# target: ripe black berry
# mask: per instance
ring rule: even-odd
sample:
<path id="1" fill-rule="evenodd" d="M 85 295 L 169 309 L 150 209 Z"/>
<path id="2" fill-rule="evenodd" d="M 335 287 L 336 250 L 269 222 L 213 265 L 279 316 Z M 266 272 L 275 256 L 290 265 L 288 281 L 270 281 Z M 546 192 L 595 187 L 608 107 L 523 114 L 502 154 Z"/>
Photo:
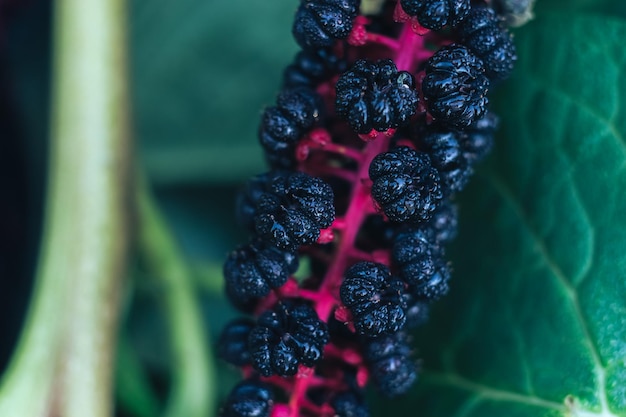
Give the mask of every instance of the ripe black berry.
<path id="1" fill-rule="evenodd" d="M 257 206 L 260 199 L 265 193 L 270 192 L 272 182 L 276 178 L 283 175 L 289 175 L 285 172 L 281 171 L 270 171 L 265 173 L 259 174 L 249 179 L 243 190 L 238 194 L 236 204 L 236 217 L 239 224 L 246 228 L 250 232 L 254 232 L 254 221 L 257 211 Z"/>
<path id="2" fill-rule="evenodd" d="M 352 128 L 359 133 L 364 134 L 372 130 L 383 131 L 405 125 L 417 110 L 418 97 L 413 76 L 405 71 L 398 71 L 392 60 L 380 60 L 375 63 L 364 60 L 357 61 L 354 66 L 340 77 L 336 84 L 336 111 L 340 116 L 347 118 Z"/>
<path id="3" fill-rule="evenodd" d="M 462 149 L 457 139 L 458 133 L 449 129 L 432 127 L 430 129 L 426 129 L 420 139 L 420 143 L 429 155 L 433 166 L 437 169 L 441 178 L 442 190 L 445 196 L 461 191 L 464 188 L 473 172 L 471 167 L 465 158 Z"/>
<path id="4" fill-rule="evenodd" d="M 337 39 L 344 39 L 349 35 L 353 25 L 353 21 L 357 14 L 360 3 L 360 0 L 322 0 L 312 1 L 302 0 L 296 12 L 292 32 L 297 43 L 304 49 L 311 48 L 328 47 L 332 46 Z"/>
<path id="5" fill-rule="evenodd" d="M 465 159 L 472 165 L 483 160 L 491 150 L 493 146 L 494 139 L 493 135 L 498 125 L 498 117 L 492 112 L 488 111 L 482 118 L 477 120 L 459 135 L 459 141 L 461 145 Z"/>
<path id="6" fill-rule="evenodd" d="M 225 326 L 220 336 L 218 343 L 218 356 L 227 362 L 236 366 L 243 366 L 250 363 L 250 356 L 248 348 L 248 336 L 255 324 L 251 319 L 245 318 L 241 318 L 232 321 Z"/>
<path id="7" fill-rule="evenodd" d="M 229 395 L 223 407 L 220 412 L 220 417 L 269 417 L 273 402 L 273 394 L 269 385 L 256 381 L 244 381 L 236 386 Z"/>
<path id="8" fill-rule="evenodd" d="M 514 43 L 511 35 L 503 25 L 501 20 L 491 8 L 482 7 L 473 7 L 466 18 L 459 27 L 459 33 L 461 37 L 461 42 L 483 61 L 486 74 L 490 79 L 499 80 L 507 78 L 513 69 L 517 57 Z"/>
<path id="9" fill-rule="evenodd" d="M 319 96 L 312 89 L 302 87 L 282 91 L 277 98 L 277 105 L 266 109 L 262 118 L 262 122 L 258 133 L 260 142 L 266 152 L 266 156 L 273 167 L 288 168 L 292 166 L 295 160 L 293 154 L 295 146 L 304 133 L 313 127 L 320 119 L 322 105 Z"/>
<path id="10" fill-rule="evenodd" d="M 458 210 L 456 205 L 449 200 L 445 200 L 437 209 L 434 213 L 432 218 L 424 226 L 424 228 L 429 229 L 433 234 L 437 242 L 443 245 L 451 242 L 457 236 L 458 220 Z"/>
<path id="11" fill-rule="evenodd" d="M 340 296 L 343 304 L 351 311 L 357 333 L 368 336 L 377 336 L 383 334 L 396 332 L 404 325 L 406 318 L 404 310 L 406 306 L 402 294 L 405 285 L 398 279 L 393 277 L 386 265 L 369 262 L 359 262 L 346 271 L 344 280 L 340 288 Z"/>
<path id="12" fill-rule="evenodd" d="M 226 284 L 231 290 L 231 294 L 242 300 L 265 297 L 273 289 L 279 288 L 286 282 L 290 275 L 296 271 L 298 266 L 298 260 L 297 255 L 291 252 L 279 249 L 271 245 L 266 245 L 256 240 L 248 244 L 240 247 L 230 253 L 224 265 L 223 271 Z"/>
<path id="13" fill-rule="evenodd" d="M 303 87 L 315 88 L 321 82 L 336 74 L 344 73 L 346 66 L 346 61 L 334 54 L 331 48 L 322 48 L 318 49 L 309 49 L 300 51 L 296 56 L 293 63 L 286 68 L 283 74 L 283 84 L 284 88 Z"/>
<path id="14" fill-rule="evenodd" d="M 393 262 L 397 267 L 401 278 L 411 286 L 411 293 L 419 298 L 435 299 L 444 295 L 448 292 L 449 267 L 444 259 L 444 251 L 429 230 L 416 227 L 408 227 L 396 236 L 392 253 Z"/>
<path id="15" fill-rule="evenodd" d="M 319 319 L 314 309 L 305 304 L 296 304 L 292 302 L 283 302 L 276 305 L 273 310 L 264 312 L 258 319 L 256 327 L 250 333 L 248 341 L 253 366 L 262 376 L 269 376 L 275 374 L 285 376 L 295 375 L 298 371 L 298 365 L 313 367 L 322 357 L 323 349 L 330 339 L 326 324 Z"/>
<path id="16" fill-rule="evenodd" d="M 405 229 L 396 236 L 392 252 L 392 258 L 394 263 L 398 268 L 401 278 L 409 284 L 413 285 L 425 282 L 435 273 L 436 267 L 443 255 L 442 250 L 435 240 L 431 233 L 417 227 L 410 227 Z"/>
<path id="17" fill-rule="evenodd" d="M 373 160 L 369 168 L 369 177 L 373 181 L 372 190 L 372 196 L 392 222 L 421 222 L 429 219 L 441 200 L 442 194 L 439 175 L 436 169 L 431 166 L 430 158 L 425 153 L 421 153 L 407 147 L 397 147 L 388 152 L 377 155 Z"/>
<path id="18" fill-rule="evenodd" d="M 464 46 L 452 44 L 441 49 L 428 60 L 425 70 L 426 75 L 422 84 L 422 90 L 429 112 L 437 121 L 456 128 L 463 128 L 468 126 L 483 115 L 488 101 L 486 96 L 489 85 L 489 80 L 484 74 L 484 68 L 481 60 L 474 55 Z"/>
<path id="19" fill-rule="evenodd" d="M 408 344 L 408 336 L 403 332 L 398 332 L 394 334 L 383 336 L 379 338 L 367 340 L 364 354 L 369 367 L 374 383 L 382 394 L 389 397 L 393 397 L 406 393 L 417 379 L 417 367 L 411 358 L 411 350 Z"/>
<path id="20" fill-rule="evenodd" d="M 334 197 L 331 187 L 323 181 L 300 172 L 284 173 L 273 178 L 267 192 L 259 197 L 256 208 L 255 221 L 255 230 L 261 238 L 282 249 L 294 251 L 301 245 L 314 243 L 318 238 L 321 229 L 329 227 L 334 219 L 335 212 L 333 202 Z"/>
<path id="21" fill-rule="evenodd" d="M 454 27 L 467 15 L 470 9 L 470 0 L 401 0 L 401 5 L 403 9 L 408 15 L 416 17 L 419 23 L 424 27 L 433 30 L 438 30 L 447 25 Z"/>
<path id="22" fill-rule="evenodd" d="M 335 412 L 334 417 L 369 417 L 370 415 L 369 411 L 363 400 L 362 396 L 350 391 L 345 391 L 336 395 L 330 403 Z"/>

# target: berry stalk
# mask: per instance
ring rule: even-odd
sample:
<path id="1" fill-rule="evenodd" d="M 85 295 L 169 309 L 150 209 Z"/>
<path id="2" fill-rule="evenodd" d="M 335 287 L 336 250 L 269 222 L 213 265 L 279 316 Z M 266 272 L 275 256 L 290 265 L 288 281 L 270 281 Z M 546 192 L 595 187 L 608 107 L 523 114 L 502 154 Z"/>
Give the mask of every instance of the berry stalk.
<path id="1" fill-rule="evenodd" d="M 223 417 L 268 416 L 368 416 L 361 390 L 371 380 L 384 396 L 404 395 L 417 379 L 418 366 L 412 357 L 407 330 L 426 321 L 429 303 L 446 294 L 451 271 L 443 249 L 456 235 L 455 194 L 465 186 L 474 166 L 489 150 L 497 119 L 486 110 L 489 81 L 503 79 L 515 59 L 511 39 L 496 15 L 481 2 L 453 1 L 446 10 L 433 0 L 387 1 L 377 16 L 358 15 L 358 0 L 302 1 L 295 18 L 294 36 L 303 49 L 284 73 L 284 87 L 275 106 L 265 109 L 258 137 L 273 171 L 254 177 L 240 197 L 238 213 L 241 223 L 253 234 L 253 240 L 230 254 L 224 268 L 227 295 L 238 308 L 255 316 L 257 320 L 235 321 L 221 334 L 222 357 L 243 368 L 247 379 L 232 392 L 222 412 Z M 298 283 L 292 276 L 302 255 L 311 259 L 310 277 Z M 281 391 L 289 400 L 275 405 L 273 393 Z"/>

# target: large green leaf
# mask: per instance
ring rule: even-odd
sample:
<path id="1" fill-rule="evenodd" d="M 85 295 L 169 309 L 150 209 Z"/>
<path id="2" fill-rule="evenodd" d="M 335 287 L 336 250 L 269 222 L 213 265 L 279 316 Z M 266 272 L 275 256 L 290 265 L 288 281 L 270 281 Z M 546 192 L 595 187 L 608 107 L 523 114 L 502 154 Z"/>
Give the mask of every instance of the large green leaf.
<path id="1" fill-rule="evenodd" d="M 280 86 L 281 71 L 291 60 L 297 49 L 291 35 L 291 23 L 298 2 L 290 0 L 269 1 L 229 0 L 209 1 L 205 0 L 149 1 L 132 1 L 132 59 L 136 127 L 142 151 L 140 155 L 146 165 L 151 179 L 161 183 L 208 181 L 240 180 L 265 169 L 256 133 L 263 107 L 272 104 Z"/>
<path id="2" fill-rule="evenodd" d="M 460 239 L 452 254 L 455 268 L 452 294 L 437 305 L 429 325 L 417 334 L 414 341 L 424 359 L 424 374 L 418 388 L 410 395 L 393 404 L 397 410 L 418 410 L 413 415 L 454 417 L 626 416 L 626 82 L 623 75 L 626 71 L 626 22 L 597 17 L 560 18 L 539 18 L 518 34 L 519 63 L 514 78 L 502 86 L 496 105 L 502 117 L 501 137 L 489 164 L 463 196 Z M 383 415 L 386 404 L 378 405 L 377 415 Z"/>

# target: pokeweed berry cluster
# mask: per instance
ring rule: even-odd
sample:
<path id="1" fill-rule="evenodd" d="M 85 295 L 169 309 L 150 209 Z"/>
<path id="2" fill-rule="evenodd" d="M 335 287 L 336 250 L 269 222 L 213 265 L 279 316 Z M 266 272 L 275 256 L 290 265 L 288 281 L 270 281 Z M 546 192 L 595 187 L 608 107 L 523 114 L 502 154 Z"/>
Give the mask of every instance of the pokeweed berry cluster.
<path id="1" fill-rule="evenodd" d="M 498 118 L 487 109 L 489 87 L 509 75 L 516 57 L 512 38 L 501 19 L 485 1 L 455 0 L 387 0 L 375 15 L 361 15 L 359 0 L 300 0 L 292 33 L 302 49 L 284 72 L 283 89 L 274 105 L 265 109 L 258 135 L 271 170 L 252 178 L 237 200 L 238 221 L 253 235 L 249 242 L 231 252 L 224 266 L 227 296 L 238 309 L 249 315 L 227 324 L 220 338 L 219 354 L 227 361 L 242 368 L 245 380 L 231 392 L 220 412 L 223 417 L 369 416 L 361 391 L 370 380 L 384 396 L 404 394 L 417 379 L 418 367 L 410 346 L 409 330 L 426 322 L 430 303 L 447 294 L 452 269 L 445 257 L 445 247 L 456 236 L 457 218 L 455 195 L 465 187 L 476 163 L 490 151 Z M 308 266 L 295 279 L 300 263 Z"/>

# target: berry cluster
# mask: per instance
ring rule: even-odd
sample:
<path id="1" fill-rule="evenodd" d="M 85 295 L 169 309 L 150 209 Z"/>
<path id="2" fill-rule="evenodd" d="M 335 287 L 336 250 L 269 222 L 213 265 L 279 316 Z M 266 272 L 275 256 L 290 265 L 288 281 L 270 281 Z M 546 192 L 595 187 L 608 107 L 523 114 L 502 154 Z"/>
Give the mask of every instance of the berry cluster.
<path id="1" fill-rule="evenodd" d="M 302 49 L 284 72 L 283 87 L 275 105 L 265 109 L 258 135 L 271 171 L 251 178 L 237 201 L 238 221 L 253 235 L 248 243 L 232 251 L 224 265 L 227 296 L 237 308 L 250 316 L 228 324 L 220 337 L 219 356 L 242 369 L 246 380 L 234 389 L 221 409 L 221 417 L 369 416 L 361 391 L 370 380 L 384 396 L 404 395 L 417 379 L 419 369 L 411 350 L 409 331 L 427 321 L 430 303 L 447 294 L 451 272 L 444 249 L 456 236 L 457 214 L 455 195 L 465 187 L 477 162 L 484 158 L 492 146 L 497 117 L 488 110 L 487 92 L 492 84 L 507 77 L 516 58 L 512 39 L 502 20 L 483 0 L 386 0 L 376 15 L 359 14 L 359 0 L 300 0 L 292 33 Z"/>

